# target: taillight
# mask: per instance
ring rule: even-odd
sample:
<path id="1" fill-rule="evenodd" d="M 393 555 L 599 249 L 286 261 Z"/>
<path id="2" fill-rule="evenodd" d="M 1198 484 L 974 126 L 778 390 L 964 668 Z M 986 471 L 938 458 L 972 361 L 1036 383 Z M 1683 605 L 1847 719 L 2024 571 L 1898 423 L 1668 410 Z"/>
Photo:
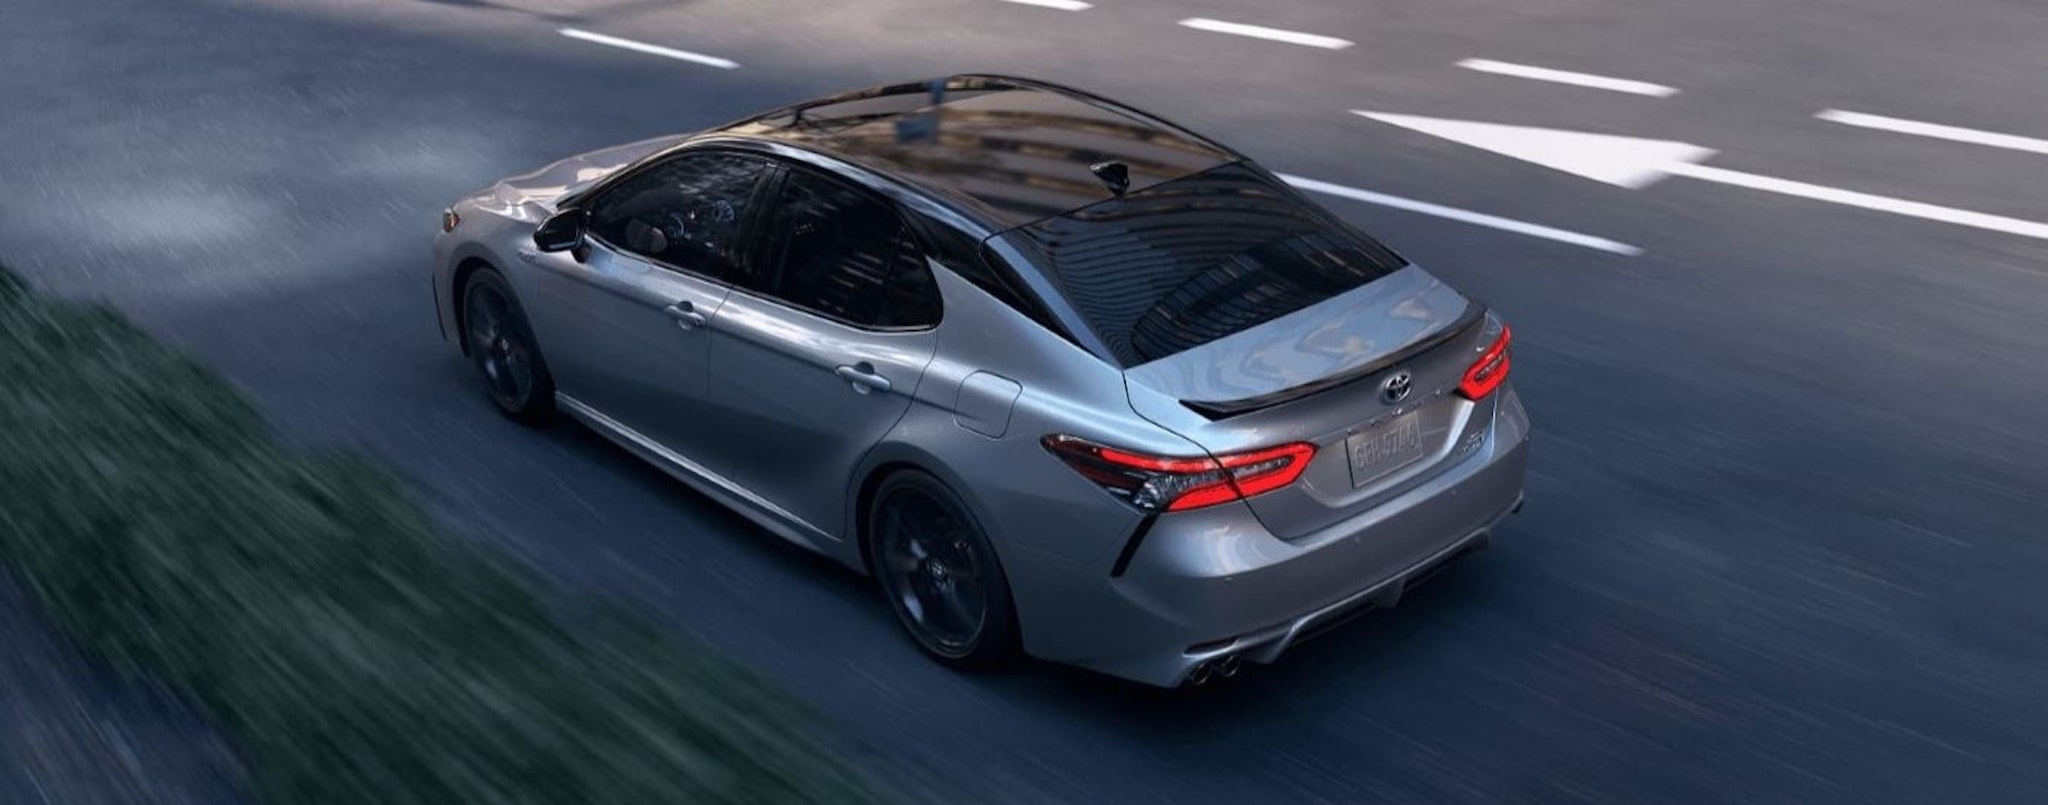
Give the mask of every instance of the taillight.
<path id="1" fill-rule="evenodd" d="M 1500 335 L 1465 372 L 1457 389 L 1462 396 L 1475 401 L 1483 399 L 1497 389 L 1508 376 L 1511 364 L 1511 329 L 1503 324 Z"/>
<path id="2" fill-rule="evenodd" d="M 1105 446 L 1073 436 L 1055 435 L 1044 437 L 1043 444 L 1072 468 L 1110 492 L 1147 511 L 1180 511 L 1210 506 L 1257 495 L 1292 484 L 1304 472 L 1315 453 L 1314 445 L 1299 443 L 1215 457 L 1164 457 L 1147 455 Z"/>

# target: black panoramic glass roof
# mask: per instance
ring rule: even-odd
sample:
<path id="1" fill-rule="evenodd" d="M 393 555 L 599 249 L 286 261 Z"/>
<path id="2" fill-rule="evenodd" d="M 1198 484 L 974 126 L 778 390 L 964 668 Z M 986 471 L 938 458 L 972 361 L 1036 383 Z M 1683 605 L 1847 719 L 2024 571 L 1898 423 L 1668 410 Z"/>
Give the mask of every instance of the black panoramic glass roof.
<path id="1" fill-rule="evenodd" d="M 1115 197 L 1090 166 L 1118 161 L 1127 167 L 1131 193 L 1236 160 L 1227 149 L 1159 120 L 1074 91 L 1001 77 L 960 76 L 936 81 L 875 88 L 785 108 L 727 129 L 731 133 L 787 140 L 862 164 L 967 202 L 995 229 L 1006 229 Z"/>
<path id="2" fill-rule="evenodd" d="M 1231 164 L 1019 227 L 1013 238 L 1045 266 L 1067 300 L 1124 366 L 1137 366 L 1231 335 L 1367 284 L 1407 264 L 1393 252 L 1244 164 Z"/>

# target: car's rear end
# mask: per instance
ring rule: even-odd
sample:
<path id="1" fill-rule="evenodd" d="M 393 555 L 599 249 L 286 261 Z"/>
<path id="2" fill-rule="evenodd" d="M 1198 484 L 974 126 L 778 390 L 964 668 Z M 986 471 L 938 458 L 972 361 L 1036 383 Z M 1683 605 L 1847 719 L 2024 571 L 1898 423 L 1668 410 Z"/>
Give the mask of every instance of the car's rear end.
<path id="1" fill-rule="evenodd" d="M 1142 418 L 1206 450 L 1176 455 L 1148 454 L 1112 441 L 1047 434 L 1044 447 L 1088 482 L 1146 514 L 1103 573 L 1104 594 L 1082 605 L 1092 610 L 1062 659 L 1161 684 L 1174 684 L 1246 661 L 1269 661 L 1308 632 L 1374 605 L 1386 605 L 1445 562 L 1486 544 L 1495 522 L 1520 506 L 1530 423 L 1509 383 L 1511 333 L 1500 317 L 1333 218 L 1254 167 L 1233 164 L 1025 227 L 1005 237 L 1044 268 L 1123 369 L 1129 404 Z"/>

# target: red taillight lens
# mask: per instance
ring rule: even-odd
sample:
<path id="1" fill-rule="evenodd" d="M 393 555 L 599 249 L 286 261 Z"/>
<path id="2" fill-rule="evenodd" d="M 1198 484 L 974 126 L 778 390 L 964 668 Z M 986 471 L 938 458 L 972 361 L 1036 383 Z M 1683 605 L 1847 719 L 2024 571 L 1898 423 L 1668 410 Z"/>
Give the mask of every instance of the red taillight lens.
<path id="1" fill-rule="evenodd" d="M 1508 376 L 1511 364 L 1511 329 L 1504 324 L 1499 337 L 1465 372 L 1457 389 L 1462 396 L 1475 401 L 1483 399 L 1497 389 Z"/>
<path id="2" fill-rule="evenodd" d="M 1316 451 L 1313 445 L 1298 443 L 1212 458 L 1159 457 L 1113 448 L 1071 436 L 1057 435 L 1045 437 L 1042 444 L 1081 474 L 1142 509 L 1150 511 L 1181 511 L 1224 503 L 1284 487 L 1299 478 Z"/>

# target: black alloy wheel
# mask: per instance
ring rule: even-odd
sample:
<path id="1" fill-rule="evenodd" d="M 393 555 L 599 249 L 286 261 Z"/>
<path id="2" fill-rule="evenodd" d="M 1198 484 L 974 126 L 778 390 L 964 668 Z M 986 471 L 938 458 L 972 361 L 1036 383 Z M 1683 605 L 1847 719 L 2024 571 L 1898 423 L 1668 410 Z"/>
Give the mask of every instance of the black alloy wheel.
<path id="1" fill-rule="evenodd" d="M 889 478 L 876 493 L 869 513 L 871 566 L 879 584 L 905 629 L 927 653 L 944 663 L 960 667 L 987 668 L 1005 664 L 1017 655 L 1017 628 L 1008 585 L 991 545 L 958 499 L 937 480 L 923 473 L 903 472 Z"/>
<path id="2" fill-rule="evenodd" d="M 506 416 L 531 424 L 542 422 L 553 414 L 554 386 L 523 313 L 502 277 L 490 269 L 481 269 L 470 277 L 463 291 L 463 322 L 468 351 L 495 403 Z"/>

